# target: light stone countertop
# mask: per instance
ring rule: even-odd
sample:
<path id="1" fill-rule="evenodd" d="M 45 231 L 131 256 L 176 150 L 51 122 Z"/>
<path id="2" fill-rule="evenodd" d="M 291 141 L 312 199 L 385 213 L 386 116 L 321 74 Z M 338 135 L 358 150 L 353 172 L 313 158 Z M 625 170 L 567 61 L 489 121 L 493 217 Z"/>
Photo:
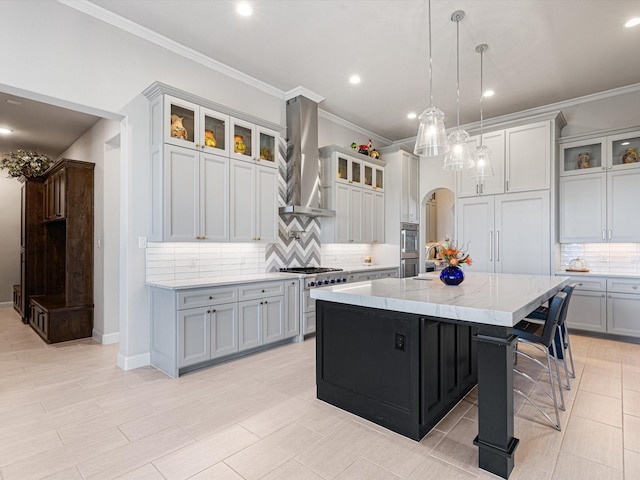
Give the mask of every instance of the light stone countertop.
<path id="1" fill-rule="evenodd" d="M 179 280 L 152 281 L 147 283 L 148 286 L 176 290 L 207 287 L 214 287 L 234 284 L 251 283 L 267 281 L 289 280 L 303 277 L 304 275 L 274 272 L 272 273 L 238 275 L 183 279 Z"/>
<path id="2" fill-rule="evenodd" d="M 461 320 L 485 324 L 511 327 L 569 283 L 569 276 L 554 276 L 499 274 L 465 272 L 465 280 L 460 286 L 447 286 L 442 283 L 437 274 L 402 279 L 390 278 L 327 287 L 311 290 L 311 297 L 320 300 L 372 308 Z"/>
<path id="3" fill-rule="evenodd" d="M 304 274 L 273 272 L 270 273 L 252 274 L 196 278 L 192 278 L 176 280 L 162 280 L 152 281 L 145 283 L 149 286 L 166 289 L 177 290 L 196 288 L 214 287 L 234 284 L 251 283 L 266 281 L 289 280 L 293 278 L 305 278 Z M 367 266 L 363 265 L 362 267 L 351 267 L 343 269 L 345 274 L 382 270 L 397 269 L 399 266 L 387 266 L 377 265 Z"/>
<path id="4" fill-rule="evenodd" d="M 640 279 L 640 273 L 633 273 L 599 272 L 575 272 L 561 271 L 557 271 L 556 275 L 561 275 L 576 277 L 576 276 L 595 277 L 625 278 L 634 279 Z"/>

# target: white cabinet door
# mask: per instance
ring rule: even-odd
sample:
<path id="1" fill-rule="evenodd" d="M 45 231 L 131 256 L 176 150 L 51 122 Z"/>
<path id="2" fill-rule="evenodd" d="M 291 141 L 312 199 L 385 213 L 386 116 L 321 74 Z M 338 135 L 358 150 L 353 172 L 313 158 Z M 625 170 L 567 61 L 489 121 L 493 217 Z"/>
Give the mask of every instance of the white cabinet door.
<path id="1" fill-rule="evenodd" d="M 491 132 L 483 135 L 483 143 L 491 151 L 491 159 L 494 175 L 483 179 L 481 183 L 481 194 L 499 194 L 504 193 L 505 189 L 505 132 L 502 130 L 494 132 Z"/>
<path id="2" fill-rule="evenodd" d="M 266 243 L 276 243 L 278 239 L 278 170 L 273 168 L 267 167 L 261 165 L 256 168 L 256 199 L 255 212 L 256 226 L 255 231 L 257 240 Z"/>
<path id="3" fill-rule="evenodd" d="M 262 307 L 261 300 L 257 299 L 252 301 L 239 302 L 238 306 L 239 310 L 238 315 L 238 335 L 239 351 L 241 351 L 262 345 L 262 332 L 261 311 Z"/>
<path id="4" fill-rule="evenodd" d="M 255 173 L 255 165 L 243 161 L 231 160 L 231 180 L 230 223 L 230 240 L 234 242 L 252 242 L 256 238 L 255 231 L 255 208 L 256 196 Z"/>
<path id="5" fill-rule="evenodd" d="M 419 180 L 418 173 L 418 158 L 402 150 L 401 155 L 402 184 L 401 193 L 401 222 L 418 223 L 418 186 Z"/>
<path id="6" fill-rule="evenodd" d="M 199 174 L 200 170 L 199 161 L 199 153 L 195 150 L 167 145 L 164 152 L 164 166 L 163 170 L 164 180 L 164 241 L 178 242 L 185 241 L 193 241 L 200 236 L 199 227 Z"/>
<path id="7" fill-rule="evenodd" d="M 550 188 L 551 180 L 551 121 L 544 121 L 528 125 L 506 129 L 506 192 L 518 192 Z"/>
<path id="8" fill-rule="evenodd" d="M 285 337 L 285 307 L 284 296 L 269 297 L 262 300 L 261 310 L 262 332 L 262 343 L 266 344 L 278 341 Z"/>
<path id="9" fill-rule="evenodd" d="M 330 239 L 329 242 L 332 240 L 337 243 L 347 243 L 350 239 L 350 234 L 349 230 L 350 226 L 350 207 L 349 207 L 351 187 L 347 185 L 336 182 L 335 185 L 335 205 L 334 207 L 336 212 L 335 221 L 335 239 Z"/>
<path id="10" fill-rule="evenodd" d="M 229 159 L 215 155 L 200 154 L 200 235 L 203 240 L 215 242 L 229 242 Z"/>
<path id="11" fill-rule="evenodd" d="M 576 289 L 573 293 L 569 305 L 566 321 L 567 325 L 570 329 L 574 329 L 597 332 L 606 332 L 607 328 L 607 315 L 606 296 L 604 292 L 592 291 L 585 291 Z"/>
<path id="12" fill-rule="evenodd" d="M 606 173 L 594 173 L 592 174 L 561 177 L 559 183 L 560 190 L 559 205 L 559 234 L 561 243 L 574 243 L 601 242 L 605 240 L 605 232 L 607 220 L 606 213 Z"/>
<path id="13" fill-rule="evenodd" d="M 211 354 L 210 331 L 210 307 L 203 307 L 178 311 L 178 368 L 196 364 L 210 359 Z"/>
<path id="14" fill-rule="evenodd" d="M 638 209 L 640 205 L 640 169 L 628 169 L 607 172 L 607 213 L 608 225 L 607 240 L 617 242 L 640 242 L 640 225 Z"/>
<path id="15" fill-rule="evenodd" d="M 373 214 L 374 232 L 373 241 L 377 243 L 385 243 L 385 194 L 381 192 L 377 191 L 374 194 L 374 203 Z"/>
<path id="16" fill-rule="evenodd" d="M 362 242 L 362 188 L 358 187 L 349 187 L 349 242 Z"/>
<path id="17" fill-rule="evenodd" d="M 613 293 L 607 294 L 607 332 L 622 335 L 640 337 L 640 295 L 635 294 Z"/>
<path id="18" fill-rule="evenodd" d="M 549 191 L 544 191 L 523 193 L 499 195 L 495 197 L 495 271 L 499 273 L 507 273 L 549 275 L 551 271 L 551 254 Z"/>
<path id="19" fill-rule="evenodd" d="M 285 284 L 285 304 L 286 308 L 284 321 L 285 327 L 285 337 L 290 337 L 298 335 L 300 331 L 300 281 L 287 281 Z"/>
<path id="20" fill-rule="evenodd" d="M 210 315 L 211 321 L 211 338 L 210 342 L 211 346 L 211 353 L 210 357 L 213 359 L 234 353 L 238 351 L 238 303 L 232 303 L 230 304 L 225 304 L 212 307 Z"/>
<path id="21" fill-rule="evenodd" d="M 458 201 L 457 216 L 458 247 L 466 248 L 473 262 L 472 271 L 483 272 L 494 272 L 494 228 L 495 220 L 493 196 L 464 198 Z"/>
<path id="22" fill-rule="evenodd" d="M 362 216 L 361 220 L 362 226 L 362 241 L 368 243 L 373 242 L 374 238 L 374 194 L 373 190 L 363 189 L 362 192 Z"/>

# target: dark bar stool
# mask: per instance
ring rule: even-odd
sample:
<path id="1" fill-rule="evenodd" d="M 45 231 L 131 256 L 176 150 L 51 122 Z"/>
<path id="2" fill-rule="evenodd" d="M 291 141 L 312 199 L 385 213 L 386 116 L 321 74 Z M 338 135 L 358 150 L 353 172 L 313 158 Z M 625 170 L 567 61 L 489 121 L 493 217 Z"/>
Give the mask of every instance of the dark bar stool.
<path id="1" fill-rule="evenodd" d="M 537 364 L 549 373 L 551 389 L 550 393 L 543 387 L 545 394 L 553 400 L 556 419 L 555 423 L 546 412 L 522 391 L 514 388 L 514 391 L 522 396 L 540 412 L 544 415 L 547 419 L 557 430 L 561 430 L 558 408 L 565 410 L 562 388 L 560 384 L 560 374 L 556 347 L 554 339 L 562 310 L 567 298 L 567 294 L 563 292 L 558 292 L 549 303 L 547 316 L 544 323 L 530 321 L 526 319 L 521 321 L 513 328 L 513 332 L 519 337 L 518 342 L 527 344 L 538 349 L 546 355 L 547 362 L 546 366 L 536 358 L 516 348 L 516 356 L 521 355 Z M 554 361 L 560 396 L 560 407 L 557 401 L 555 383 L 551 363 L 552 355 Z M 514 366 L 514 372 L 532 381 L 536 386 L 540 386 L 539 382 Z M 548 350 L 553 350 L 553 356 Z"/>
<path id="2" fill-rule="evenodd" d="M 561 291 L 567 294 L 567 297 L 561 313 L 555 338 L 556 349 L 560 349 L 559 356 L 563 360 L 566 382 L 566 388 L 570 391 L 570 386 L 569 377 L 575 378 L 575 371 L 568 332 L 566 325 L 566 319 L 571 297 L 577 284 L 568 284 Z M 529 320 L 545 321 L 548 315 L 549 307 L 540 307 L 525 318 Z M 569 371 L 565 352 L 565 348 L 569 355 L 571 371 Z"/>

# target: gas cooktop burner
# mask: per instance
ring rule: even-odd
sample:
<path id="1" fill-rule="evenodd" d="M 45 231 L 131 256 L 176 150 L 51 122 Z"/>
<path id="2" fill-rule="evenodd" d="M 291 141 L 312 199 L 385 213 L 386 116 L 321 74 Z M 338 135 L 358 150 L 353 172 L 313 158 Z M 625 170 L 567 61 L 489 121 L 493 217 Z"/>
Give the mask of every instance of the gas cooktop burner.
<path id="1" fill-rule="evenodd" d="M 343 271 L 339 268 L 315 267 L 293 267 L 291 268 L 280 268 L 280 272 L 289 273 L 315 274 L 321 273 Z"/>

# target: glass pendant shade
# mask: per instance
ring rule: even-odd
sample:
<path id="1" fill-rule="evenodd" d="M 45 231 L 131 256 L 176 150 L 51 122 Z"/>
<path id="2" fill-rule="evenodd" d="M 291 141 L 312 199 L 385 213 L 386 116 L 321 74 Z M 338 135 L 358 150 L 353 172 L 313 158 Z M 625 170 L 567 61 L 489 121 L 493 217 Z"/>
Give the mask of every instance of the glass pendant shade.
<path id="1" fill-rule="evenodd" d="M 492 177 L 494 174 L 492 166 L 491 157 L 491 152 L 489 148 L 485 145 L 481 145 L 476 148 L 474 156 L 475 162 L 475 166 L 472 172 L 472 176 L 479 179 L 483 178 Z"/>
<path id="2" fill-rule="evenodd" d="M 421 156 L 436 156 L 444 154 L 448 151 L 449 147 L 446 135 L 444 123 L 444 113 L 434 106 L 432 106 L 423 111 L 419 118 L 420 122 L 414 150 L 414 154 Z"/>
<path id="3" fill-rule="evenodd" d="M 444 170 L 459 170 L 473 168 L 474 166 L 474 160 L 469 147 L 469 135 L 464 129 L 457 128 L 451 132 L 448 138 L 449 150 L 445 156 L 443 167 Z"/>

